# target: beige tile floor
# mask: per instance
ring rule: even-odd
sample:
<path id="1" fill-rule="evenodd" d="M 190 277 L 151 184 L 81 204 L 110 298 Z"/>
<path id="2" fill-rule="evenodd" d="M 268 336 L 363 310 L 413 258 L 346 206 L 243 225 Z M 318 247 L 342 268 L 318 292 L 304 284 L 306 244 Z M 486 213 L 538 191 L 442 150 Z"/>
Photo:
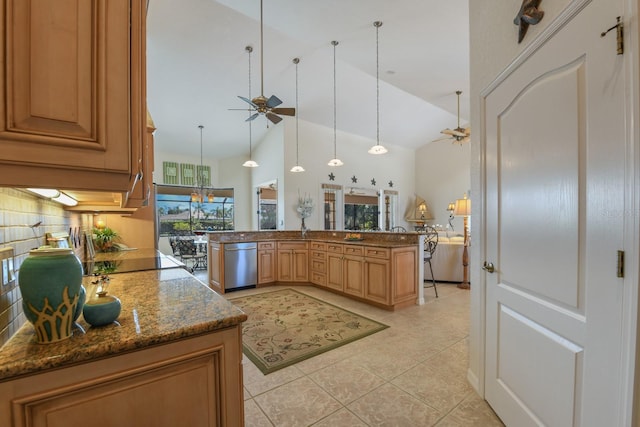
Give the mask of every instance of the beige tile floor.
<path id="1" fill-rule="evenodd" d="M 296 287 L 300 291 L 389 325 L 385 330 L 265 376 L 245 356 L 244 361 L 245 421 L 247 427 L 356 426 L 436 426 L 440 427 L 503 426 L 486 402 L 479 397 L 466 380 L 468 360 L 469 293 L 450 284 L 439 284 L 438 289 L 440 297 L 436 299 L 432 288 L 425 289 L 426 304 L 389 312 L 310 286 Z M 276 290 L 278 286 L 233 292 L 232 296 Z"/>

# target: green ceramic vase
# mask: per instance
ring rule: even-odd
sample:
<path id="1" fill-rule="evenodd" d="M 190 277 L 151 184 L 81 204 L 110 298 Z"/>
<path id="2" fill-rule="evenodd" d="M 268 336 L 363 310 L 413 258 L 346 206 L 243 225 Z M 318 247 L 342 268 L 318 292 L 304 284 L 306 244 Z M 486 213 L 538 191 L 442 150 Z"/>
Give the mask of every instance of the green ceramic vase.
<path id="1" fill-rule="evenodd" d="M 71 248 L 47 248 L 30 250 L 28 257 L 24 260 L 19 269 L 18 282 L 23 300 L 22 304 L 25 317 L 35 327 L 37 343 L 52 343 L 69 338 L 72 334 L 72 326 L 79 312 L 84 296 L 81 288 L 83 269 L 80 261 Z"/>

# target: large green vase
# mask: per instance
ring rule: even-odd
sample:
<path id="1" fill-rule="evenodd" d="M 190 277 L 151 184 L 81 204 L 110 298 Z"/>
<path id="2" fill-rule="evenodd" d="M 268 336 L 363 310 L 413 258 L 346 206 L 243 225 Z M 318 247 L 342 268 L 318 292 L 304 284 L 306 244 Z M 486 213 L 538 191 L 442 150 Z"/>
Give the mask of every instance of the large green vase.
<path id="1" fill-rule="evenodd" d="M 48 248 L 31 250 L 28 257 L 24 260 L 19 269 L 18 282 L 23 301 L 22 305 L 26 318 L 35 327 L 37 343 L 52 343 L 69 338 L 72 334 L 72 326 L 79 313 L 78 305 L 83 303 L 83 296 L 81 290 L 83 269 L 80 261 L 71 248 Z"/>

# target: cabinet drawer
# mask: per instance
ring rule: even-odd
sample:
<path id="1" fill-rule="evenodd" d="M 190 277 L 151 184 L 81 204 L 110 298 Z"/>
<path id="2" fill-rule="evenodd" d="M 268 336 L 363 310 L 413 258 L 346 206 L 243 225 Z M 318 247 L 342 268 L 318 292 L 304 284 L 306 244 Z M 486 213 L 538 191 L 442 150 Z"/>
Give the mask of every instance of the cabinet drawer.
<path id="1" fill-rule="evenodd" d="M 311 268 L 312 272 L 315 272 L 326 273 L 326 261 L 322 260 L 317 260 L 313 259 L 311 262 Z"/>
<path id="2" fill-rule="evenodd" d="M 307 242 L 300 242 L 296 241 L 288 242 L 282 242 L 282 241 L 277 243 L 277 246 L 279 250 L 306 250 L 307 248 Z"/>
<path id="3" fill-rule="evenodd" d="M 339 244 L 328 243 L 327 246 L 327 252 L 334 253 L 343 253 L 343 245 Z"/>
<path id="4" fill-rule="evenodd" d="M 323 273 L 316 272 L 312 271 L 311 274 L 311 283 L 318 284 L 316 285 L 326 286 L 326 275 Z"/>
<path id="5" fill-rule="evenodd" d="M 311 250 L 311 259 L 314 260 L 326 260 L 326 252 L 324 251 Z"/>
<path id="6" fill-rule="evenodd" d="M 362 246 L 344 245 L 344 254 L 347 255 L 361 256 L 364 255 L 364 249 Z"/>
<path id="7" fill-rule="evenodd" d="M 326 251 L 326 243 L 324 242 L 315 242 L 315 241 L 310 243 L 310 248 L 311 250 Z"/>
<path id="8" fill-rule="evenodd" d="M 258 250 L 271 250 L 275 249 L 275 242 L 269 241 L 271 242 L 258 242 Z"/>
<path id="9" fill-rule="evenodd" d="M 387 248 L 371 247 L 367 247 L 365 251 L 365 256 L 370 258 L 374 258 L 389 259 L 390 257 L 390 250 Z"/>

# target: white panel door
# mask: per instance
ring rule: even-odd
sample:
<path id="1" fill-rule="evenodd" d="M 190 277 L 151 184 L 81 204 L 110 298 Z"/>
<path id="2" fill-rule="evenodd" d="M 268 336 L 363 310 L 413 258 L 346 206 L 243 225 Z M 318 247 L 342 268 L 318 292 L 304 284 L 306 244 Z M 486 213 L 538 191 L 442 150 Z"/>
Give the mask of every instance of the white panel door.
<path id="1" fill-rule="evenodd" d="M 615 31 L 601 39 L 600 32 L 611 27 L 622 10 L 621 2 L 612 0 L 593 0 L 533 54 L 495 87 L 485 98 L 486 166 L 486 261 L 494 265 L 495 273 L 486 273 L 486 363 L 485 388 L 487 400 L 508 426 L 618 426 L 623 280 L 616 275 L 617 251 L 623 247 L 625 112 L 624 56 L 616 54 Z"/>

